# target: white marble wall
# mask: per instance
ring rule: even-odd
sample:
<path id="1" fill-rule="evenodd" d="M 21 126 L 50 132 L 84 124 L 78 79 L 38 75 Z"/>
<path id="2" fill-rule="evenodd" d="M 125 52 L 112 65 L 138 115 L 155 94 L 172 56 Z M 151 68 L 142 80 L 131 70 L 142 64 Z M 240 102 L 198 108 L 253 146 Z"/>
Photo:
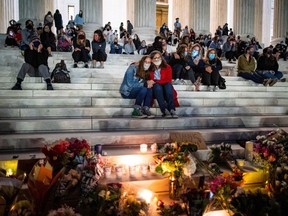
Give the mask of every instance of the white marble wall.
<path id="1" fill-rule="evenodd" d="M 155 30 L 156 28 L 156 0 L 135 0 L 134 5 L 135 10 L 134 17 L 134 27 L 137 28 L 143 28 L 141 27 L 147 28 L 151 28 Z"/>
<path id="2" fill-rule="evenodd" d="M 17 22 L 16 12 L 15 1 L 13 0 L 0 0 L 0 33 L 6 33 L 7 27 L 9 26 L 9 22 L 11 19 L 15 19 Z"/>
<path id="3" fill-rule="evenodd" d="M 210 0 L 210 31 L 211 33 L 215 33 L 216 30 L 219 25 L 222 27 L 222 26 L 229 21 L 227 21 L 228 9 L 228 0 Z M 229 27 L 231 26 L 229 25 L 228 25 Z"/>
<path id="4" fill-rule="evenodd" d="M 181 2 L 176 0 L 172 0 L 171 3 L 173 5 L 169 5 L 169 11 L 171 8 L 172 12 L 171 23 L 169 26 L 169 27 L 173 32 L 174 28 L 174 23 L 176 18 L 178 17 L 183 29 L 187 24 L 189 29 L 191 28 L 195 28 L 191 25 L 190 20 L 190 15 L 189 17 L 190 11 L 190 0 L 182 0 Z"/>

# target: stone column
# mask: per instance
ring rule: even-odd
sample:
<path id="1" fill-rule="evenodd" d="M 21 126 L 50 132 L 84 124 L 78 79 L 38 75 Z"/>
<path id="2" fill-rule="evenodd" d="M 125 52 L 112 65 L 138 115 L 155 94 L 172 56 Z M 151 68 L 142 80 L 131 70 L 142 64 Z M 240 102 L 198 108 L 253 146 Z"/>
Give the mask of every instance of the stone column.
<path id="1" fill-rule="evenodd" d="M 190 0 L 182 0 L 180 4 L 179 1 L 180 0 L 172 0 L 172 5 L 168 5 L 172 8 L 172 26 L 170 30 L 174 31 L 174 23 L 176 18 L 179 18 L 179 22 L 181 23 L 182 29 L 186 27 L 184 26 L 188 25 L 189 31 L 191 27 L 192 29 L 193 27 L 194 26 L 190 26 Z"/>
<path id="2" fill-rule="evenodd" d="M 7 0 L 0 0 L 0 32 L 2 33 L 6 33 L 7 28 L 9 25 L 9 21 L 13 19 L 15 19 L 17 22 L 16 18 L 15 9 L 15 1 Z"/>
<path id="3" fill-rule="evenodd" d="M 130 20 L 130 21 L 133 25 L 135 22 L 134 18 L 135 14 L 134 11 L 135 9 L 134 0 L 127 0 L 126 5 L 127 12 L 126 17 L 127 15 L 127 20 Z M 126 19 L 124 22 L 123 20 L 124 26 L 124 28 L 128 28 L 126 26 L 127 23 L 126 22 Z"/>
<path id="4" fill-rule="evenodd" d="M 286 32 L 288 32 L 288 1 L 286 0 L 274 0 L 274 17 L 273 34 L 273 38 L 281 38 L 286 36 Z"/>
<path id="5" fill-rule="evenodd" d="M 221 28 L 227 22 L 230 29 L 230 26 L 227 20 L 228 8 L 228 1 L 226 0 L 210 0 L 210 23 L 210 31 L 213 35 L 220 24 Z"/>
<path id="6" fill-rule="evenodd" d="M 191 0 L 190 3 L 190 14 L 191 20 L 190 18 L 191 23 L 190 25 L 194 30 L 197 33 L 203 33 L 205 34 L 210 33 L 210 0 Z"/>
<path id="7" fill-rule="evenodd" d="M 134 27 L 134 33 L 138 34 L 140 38 L 140 40 L 145 40 L 149 42 L 155 41 L 154 40 L 154 38 L 156 34 L 156 0 L 135 0 L 134 5 L 134 24 L 132 23 Z"/>
<path id="8" fill-rule="evenodd" d="M 25 24 L 25 20 L 30 19 L 31 19 L 35 22 L 34 25 L 38 25 L 39 22 L 43 23 L 44 21 L 44 17 L 47 13 L 50 10 L 53 15 L 55 11 L 54 4 L 54 0 L 19 0 L 19 19 L 21 20 L 22 26 L 24 22 Z M 23 25 L 22 28 L 24 27 Z"/>
<path id="9" fill-rule="evenodd" d="M 83 12 L 85 24 L 84 29 L 88 38 L 91 38 L 93 34 L 93 32 L 101 27 L 103 27 L 103 0 L 80 0 L 80 10 L 84 11 Z"/>
<path id="10" fill-rule="evenodd" d="M 236 34 L 245 35 L 249 34 L 250 35 L 254 35 L 254 21 L 255 5 L 255 1 L 247 0 L 238 0 L 234 1 L 234 21 L 233 19 L 234 33 Z"/>

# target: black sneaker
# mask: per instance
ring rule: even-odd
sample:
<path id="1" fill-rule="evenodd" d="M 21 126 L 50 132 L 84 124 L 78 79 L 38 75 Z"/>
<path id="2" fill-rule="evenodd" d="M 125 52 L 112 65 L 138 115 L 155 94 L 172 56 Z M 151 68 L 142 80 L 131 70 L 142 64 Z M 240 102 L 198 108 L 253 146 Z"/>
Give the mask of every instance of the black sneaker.
<path id="1" fill-rule="evenodd" d="M 282 78 L 281 80 L 280 78 L 280 82 L 286 82 L 286 78 Z"/>
<path id="2" fill-rule="evenodd" d="M 140 108 L 134 108 L 133 112 L 132 113 L 132 118 L 138 118 L 142 119 L 147 117 L 147 115 L 143 114 Z"/>
<path id="3" fill-rule="evenodd" d="M 73 67 L 76 68 L 78 67 L 77 63 L 74 63 Z"/>
<path id="4" fill-rule="evenodd" d="M 162 117 L 165 118 L 172 118 L 171 114 L 170 113 L 166 108 L 163 114 L 162 112 Z"/>
<path id="5" fill-rule="evenodd" d="M 11 91 L 12 90 L 22 90 L 21 84 L 17 83 L 12 87 Z"/>
<path id="6" fill-rule="evenodd" d="M 147 118 L 151 119 L 155 118 L 155 115 L 153 115 L 148 107 L 144 107 L 142 111 L 143 114 L 147 116 Z"/>
<path id="7" fill-rule="evenodd" d="M 171 110 L 170 113 L 173 119 L 174 118 L 178 118 L 178 115 L 177 115 L 175 110 Z"/>
<path id="8" fill-rule="evenodd" d="M 48 84 L 47 85 L 47 90 L 54 90 L 52 84 L 50 83 Z"/>
<path id="9" fill-rule="evenodd" d="M 85 68 L 89 68 L 88 64 L 86 63 L 84 66 Z"/>

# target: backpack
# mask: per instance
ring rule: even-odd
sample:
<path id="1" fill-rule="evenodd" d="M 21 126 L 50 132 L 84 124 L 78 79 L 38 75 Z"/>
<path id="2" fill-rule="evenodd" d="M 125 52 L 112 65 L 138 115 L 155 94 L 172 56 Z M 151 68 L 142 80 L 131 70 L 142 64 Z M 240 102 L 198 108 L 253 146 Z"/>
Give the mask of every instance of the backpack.
<path id="1" fill-rule="evenodd" d="M 70 73 L 67 69 L 66 64 L 65 65 L 64 60 L 61 60 L 61 62 L 56 64 L 56 65 L 51 75 L 51 79 L 53 83 L 71 83 L 70 77 Z"/>
<path id="2" fill-rule="evenodd" d="M 226 80 L 221 76 L 220 75 L 218 83 L 219 89 L 226 89 L 226 83 L 225 85 Z"/>

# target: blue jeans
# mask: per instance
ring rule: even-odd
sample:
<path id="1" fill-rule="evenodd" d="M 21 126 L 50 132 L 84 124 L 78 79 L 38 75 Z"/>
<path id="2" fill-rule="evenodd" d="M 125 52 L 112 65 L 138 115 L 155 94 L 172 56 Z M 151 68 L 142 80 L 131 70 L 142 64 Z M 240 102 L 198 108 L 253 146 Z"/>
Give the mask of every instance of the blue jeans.
<path id="1" fill-rule="evenodd" d="M 136 87 L 138 88 L 133 88 L 130 93 L 129 96 L 124 96 L 126 95 L 121 94 L 123 98 L 136 99 L 135 104 L 136 105 L 141 107 L 143 102 L 143 106 L 145 107 L 149 107 L 151 106 L 152 98 L 152 90 L 151 88 L 141 87 Z"/>
<path id="2" fill-rule="evenodd" d="M 270 72 L 264 72 L 263 74 L 263 71 L 257 71 L 257 75 L 258 74 L 264 77 L 265 78 L 277 79 L 279 80 L 283 77 L 283 73 L 279 71 L 276 71 L 274 74 Z"/>
<path id="3" fill-rule="evenodd" d="M 156 82 L 153 86 L 153 93 L 155 98 L 156 98 L 162 113 L 165 113 L 165 109 L 168 109 L 168 111 L 175 110 L 174 97 L 173 92 L 173 88 L 171 83 L 167 83 L 162 85 L 157 83 Z"/>
<path id="4" fill-rule="evenodd" d="M 239 74 L 237 75 L 241 77 L 248 80 L 252 80 L 253 82 L 263 84 L 264 80 L 264 78 L 260 75 L 259 75 L 255 72 L 253 73 L 246 72 L 242 72 L 238 73 Z"/>

